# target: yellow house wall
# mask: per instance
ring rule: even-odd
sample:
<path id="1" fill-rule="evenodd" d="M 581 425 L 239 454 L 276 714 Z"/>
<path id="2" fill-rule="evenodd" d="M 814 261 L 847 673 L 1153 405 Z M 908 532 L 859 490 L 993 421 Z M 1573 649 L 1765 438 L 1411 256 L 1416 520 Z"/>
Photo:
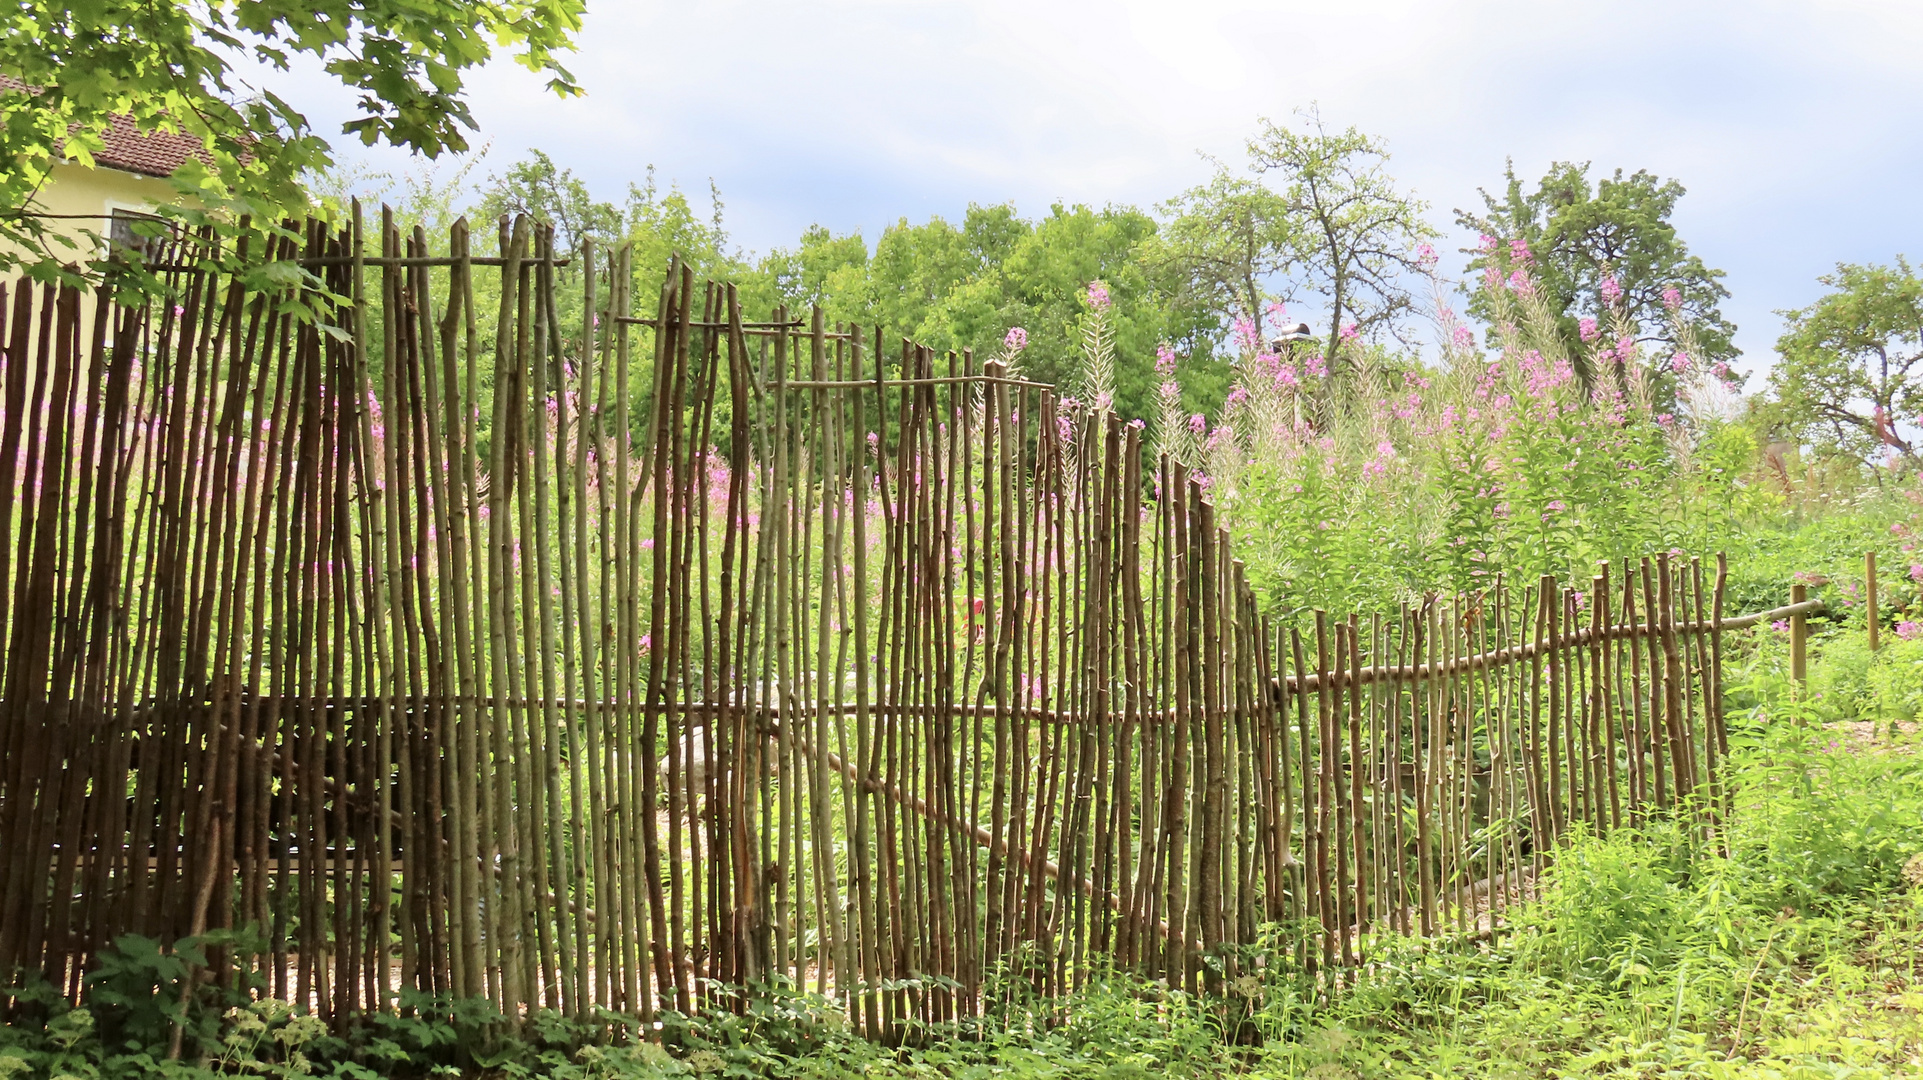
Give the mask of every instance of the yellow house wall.
<path id="1" fill-rule="evenodd" d="M 74 164 L 57 165 L 31 206 L 35 211 L 51 215 L 83 215 L 49 218 L 45 223 L 50 233 L 73 240 L 79 247 L 70 249 L 56 240 L 51 241 L 52 252 L 63 261 L 79 261 L 100 255 L 100 242 L 88 235 L 107 236 L 109 218 L 115 208 L 144 211 L 178 202 L 176 190 L 167 180 L 108 168 L 89 168 Z"/>

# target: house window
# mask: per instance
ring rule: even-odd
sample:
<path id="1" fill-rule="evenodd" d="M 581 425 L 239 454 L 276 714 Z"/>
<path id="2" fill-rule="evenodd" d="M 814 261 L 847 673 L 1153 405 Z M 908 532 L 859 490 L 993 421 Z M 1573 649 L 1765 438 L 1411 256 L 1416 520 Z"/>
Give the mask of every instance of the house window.
<path id="1" fill-rule="evenodd" d="M 164 223 L 154 215 L 126 208 L 116 207 L 111 210 L 108 226 L 109 254 L 144 261 L 158 255 L 164 236 Z"/>

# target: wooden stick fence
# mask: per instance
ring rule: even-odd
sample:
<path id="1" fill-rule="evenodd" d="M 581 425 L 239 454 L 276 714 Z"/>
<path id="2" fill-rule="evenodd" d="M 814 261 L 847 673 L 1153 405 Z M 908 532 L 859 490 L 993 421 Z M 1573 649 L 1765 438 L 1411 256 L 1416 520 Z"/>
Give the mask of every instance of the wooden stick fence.
<path id="1" fill-rule="evenodd" d="M 1545 577 L 1376 616 L 1277 625 L 1265 618 L 1207 498 L 1179 462 L 1145 462 L 1139 430 L 1110 415 L 1071 411 L 1045 387 L 808 314 L 749 322 L 734 291 L 673 265 L 649 315 L 634 314 L 629 251 L 582 251 L 582 295 L 561 296 L 549 234 L 529 221 L 502 222 L 498 258 L 475 257 L 463 222 L 442 257 L 386 220 L 370 256 L 357 220 L 341 233 L 310 224 L 298 255 L 351 305 L 314 324 L 232 279 L 176 266 L 179 302 L 118 307 L 107 294 L 17 282 L 0 294 L 1 639 L 6 649 L 0 720 L 0 967 L 37 970 L 73 995 L 96 952 L 125 932 L 167 939 L 233 929 L 213 958 L 220 979 L 257 970 L 269 990 L 341 1021 L 411 990 L 584 1016 L 703 1008 L 719 986 L 781 978 L 834 996 L 871 1036 L 981 1012 L 1000 987 L 1060 993 L 1109 960 L 1190 988 L 1217 987 L 1266 924 L 1288 925 L 1303 972 L 1334 982 L 1367 965 L 1371 933 L 1486 933 L 1530 890 L 1560 838 L 1671 815 L 1712 831 L 1728 808 L 1720 686 L 1723 631 L 1816 606 L 1725 619 L 1724 567 L 1660 555 L 1567 588 Z"/>

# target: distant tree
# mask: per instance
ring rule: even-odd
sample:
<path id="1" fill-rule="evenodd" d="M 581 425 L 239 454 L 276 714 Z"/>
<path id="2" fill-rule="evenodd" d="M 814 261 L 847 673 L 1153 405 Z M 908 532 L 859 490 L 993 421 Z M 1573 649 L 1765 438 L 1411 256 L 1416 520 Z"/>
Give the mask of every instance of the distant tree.
<path id="1" fill-rule="evenodd" d="M 175 0 L 19 0 L 0 21 L 0 71 L 26 85 L 0 91 L 0 228 L 0 238 L 26 250 L 26 256 L 0 248 L 0 270 L 27 263 L 40 277 L 52 274 L 76 253 L 53 250 L 51 233 L 33 216 L 31 201 L 62 158 L 89 165 L 116 113 L 130 116 L 141 131 L 177 130 L 200 138 L 208 161 L 190 160 L 174 177 L 201 202 L 263 217 L 307 207 L 302 175 L 329 166 L 332 150 L 293 103 L 242 84 L 230 58 L 243 53 L 283 69 L 299 55 L 316 59 L 331 77 L 359 92 L 358 115 L 343 126 L 366 143 L 385 142 L 431 156 L 468 149 L 465 132 L 476 127 L 463 92 L 466 73 L 506 46 L 525 67 L 549 75 L 549 88 L 565 97 L 582 91 L 557 59 L 579 29 L 586 0 L 250 0 L 240 3 Z"/>
<path id="2" fill-rule="evenodd" d="M 1670 219 L 1686 189 L 1674 179 L 1665 181 L 1643 170 L 1626 177 L 1621 170 L 1592 184 L 1587 163 L 1554 162 L 1532 193 L 1527 191 L 1509 163 L 1501 197 L 1482 192 L 1485 209 L 1480 214 L 1457 210 L 1458 223 L 1496 241 L 1473 252 L 1470 312 L 1487 320 L 1493 311 L 1483 271 L 1507 276 L 1518 263 L 1514 241 L 1522 241 L 1535 285 L 1556 316 L 1569 355 L 1586 361 L 1588 351 L 1579 344 L 1584 316 L 1609 326 L 1611 313 L 1620 317 L 1642 343 L 1660 343 L 1662 357 L 1683 346 L 1675 321 L 1688 325 L 1702 356 L 1694 358 L 1702 364 L 1722 363 L 1738 355 L 1731 339 L 1735 329 L 1721 314 L 1718 303 L 1730 295 L 1721 283 L 1724 274 L 1690 253 Z M 1665 293 L 1680 301 L 1674 321 L 1666 308 Z"/>
<path id="3" fill-rule="evenodd" d="M 554 227 L 557 254 L 569 258 L 578 252 L 581 239 L 592 234 L 604 243 L 620 237 L 624 231 L 623 212 L 612 203 L 594 200 L 586 184 L 570 170 L 558 167 L 547 153 L 534 148 L 526 158 L 491 178 L 477 209 L 482 217 L 527 214 Z"/>
<path id="4" fill-rule="evenodd" d="M 1292 218 L 1289 239 L 1301 286 L 1320 294 L 1328 306 L 1328 330 L 1325 349 L 1332 375 L 1346 364 L 1340 347 L 1345 327 L 1353 324 L 1360 336 L 1375 328 L 1390 328 L 1411 306 L 1403 275 L 1421 270 L 1420 245 L 1435 232 L 1425 219 L 1427 204 L 1400 190 L 1384 168 L 1389 157 L 1382 142 L 1351 127 L 1332 135 L 1315 108 L 1300 110 L 1305 130 L 1299 133 L 1264 119 L 1248 147 L 1252 171 L 1279 190 Z"/>
<path id="5" fill-rule="evenodd" d="M 805 230 L 796 248 L 775 248 L 761 263 L 762 272 L 767 275 L 784 302 L 797 309 L 810 305 L 827 303 L 831 295 L 839 295 L 845 290 L 858 293 L 866 273 L 869 257 L 866 243 L 859 232 L 837 237 L 829 228 L 816 224 Z"/>
<path id="6" fill-rule="evenodd" d="M 1878 454 L 1894 454 L 1913 468 L 1918 462 L 1916 439 L 1903 433 L 1902 423 L 1914 429 L 1923 410 L 1923 281 L 1900 255 L 1892 265 L 1839 264 L 1835 273 L 1818 279 L 1833 291 L 1806 308 L 1781 312 L 1789 326 L 1775 345 L 1780 359 L 1769 375 L 1765 417 L 1820 453 L 1866 460 Z"/>
<path id="7" fill-rule="evenodd" d="M 1327 336 L 1322 350 L 1337 373 L 1360 353 L 1341 345 L 1372 330 L 1393 330 L 1411 304 L 1404 274 L 1421 269 L 1421 244 L 1435 233 L 1424 219 L 1426 204 L 1400 190 L 1386 171 L 1387 152 L 1379 141 L 1352 128 L 1332 134 L 1316 109 L 1301 110 L 1302 132 L 1264 120 L 1247 145 L 1248 177 L 1220 165 L 1211 180 L 1162 205 L 1169 220 L 1147 257 L 1182 280 L 1185 299 L 1212 309 L 1219 324 L 1243 320 L 1254 341 L 1264 340 L 1275 304 L 1313 295 L 1327 306 Z"/>
<path id="8" fill-rule="evenodd" d="M 1181 282 L 1184 300 L 1249 320 L 1261 338 L 1269 301 L 1290 299 L 1270 290 L 1287 283 L 1283 276 L 1293 266 L 1296 253 L 1293 216 L 1286 200 L 1257 181 L 1235 175 L 1226 165 L 1219 165 L 1209 182 L 1191 189 L 1161 205 L 1168 220 L 1144 256 Z"/>

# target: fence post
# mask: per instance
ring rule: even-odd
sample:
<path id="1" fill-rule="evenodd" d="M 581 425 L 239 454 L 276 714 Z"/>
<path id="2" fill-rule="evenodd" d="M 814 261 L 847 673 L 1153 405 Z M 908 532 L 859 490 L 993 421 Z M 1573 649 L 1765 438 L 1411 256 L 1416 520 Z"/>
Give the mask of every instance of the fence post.
<path id="1" fill-rule="evenodd" d="M 1797 611 L 1790 616 L 1791 676 L 1800 689 L 1807 689 L 1807 664 L 1806 649 L 1807 635 L 1806 618 L 1803 612 Z M 1799 605 L 1806 600 L 1806 586 L 1799 582 L 1790 586 L 1790 605 Z"/>
<path id="2" fill-rule="evenodd" d="M 1866 612 L 1869 648 L 1873 653 L 1879 649 L 1878 583 L 1875 550 L 1869 550 L 1865 555 L 1866 595 Z"/>

